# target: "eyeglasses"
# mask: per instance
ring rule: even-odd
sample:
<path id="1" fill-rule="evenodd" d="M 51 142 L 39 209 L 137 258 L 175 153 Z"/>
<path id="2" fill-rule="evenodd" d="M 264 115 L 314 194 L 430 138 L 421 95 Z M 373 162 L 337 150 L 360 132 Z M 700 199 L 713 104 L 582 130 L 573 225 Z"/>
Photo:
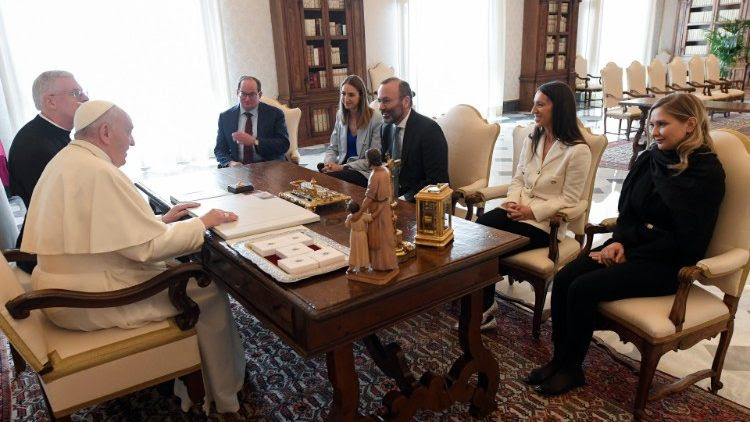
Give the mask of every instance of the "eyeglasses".
<path id="1" fill-rule="evenodd" d="M 259 94 L 258 92 L 249 92 L 238 91 L 238 95 L 242 98 L 256 98 L 260 95 Z"/>
<path id="2" fill-rule="evenodd" d="M 72 89 L 74 90 L 66 91 L 61 93 L 55 94 L 49 94 L 52 96 L 67 95 L 80 99 L 84 97 L 88 97 L 87 92 L 81 89 Z"/>

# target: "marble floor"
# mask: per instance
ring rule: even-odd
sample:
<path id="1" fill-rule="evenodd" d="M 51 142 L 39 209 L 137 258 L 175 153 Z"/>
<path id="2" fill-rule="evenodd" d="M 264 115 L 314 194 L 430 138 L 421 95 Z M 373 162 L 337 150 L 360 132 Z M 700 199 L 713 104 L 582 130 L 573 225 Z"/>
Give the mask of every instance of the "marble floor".
<path id="1" fill-rule="evenodd" d="M 726 359 L 722 376 L 723 388 L 718 394 L 738 403 L 750 407 L 750 394 L 745 377 L 750 376 L 750 284 L 747 284 L 736 317 L 734 334 Z M 591 222 L 598 222 L 608 217 L 616 216 L 619 196 L 627 171 L 600 167 L 597 172 L 590 218 Z M 512 153 L 512 131 L 515 126 L 529 124 L 532 119 L 528 113 L 511 113 L 503 115 L 499 121 L 501 125 L 501 133 L 494 150 L 490 181 L 490 185 L 508 183 L 511 177 Z M 714 353 L 718 343 L 718 337 L 708 341 L 704 341 L 688 350 L 677 352 L 670 352 L 661 359 L 658 369 L 678 377 L 697 370 L 710 368 Z M 639 359 L 639 352 L 630 344 L 623 344 L 614 332 L 598 331 L 596 336 L 620 352 L 635 359 Z M 603 128 L 600 108 L 578 111 L 579 118 L 595 133 L 603 133 Z M 314 169 L 321 160 L 326 146 L 315 146 L 301 149 L 301 165 Z M 528 283 L 517 283 L 509 287 L 506 281 L 498 282 L 498 289 L 533 302 L 533 292 Z M 611 119 L 608 123 L 608 131 L 617 127 L 617 122 Z M 697 384 L 703 388 L 707 388 L 709 381 L 704 380 Z M 608 134 L 609 142 L 617 141 L 618 136 Z M 487 209 L 498 205 L 490 202 Z M 549 307 L 549 294 L 546 306 Z M 603 236 L 598 242 L 604 241 Z M 714 292 L 719 295 L 717 288 Z"/>

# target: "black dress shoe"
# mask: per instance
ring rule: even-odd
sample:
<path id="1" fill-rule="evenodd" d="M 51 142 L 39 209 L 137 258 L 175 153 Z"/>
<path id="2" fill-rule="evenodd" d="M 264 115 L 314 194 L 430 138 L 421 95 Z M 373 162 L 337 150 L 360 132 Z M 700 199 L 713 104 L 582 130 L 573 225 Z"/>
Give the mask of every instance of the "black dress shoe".
<path id="1" fill-rule="evenodd" d="M 553 396 L 562 394 L 585 384 L 585 377 L 582 369 L 572 369 L 562 368 L 549 378 L 534 388 L 535 391 L 546 396 Z"/>
<path id="2" fill-rule="evenodd" d="M 529 385 L 537 385 L 541 384 L 546 380 L 554 375 L 562 366 L 553 359 L 545 365 L 534 369 L 523 379 L 523 382 Z"/>

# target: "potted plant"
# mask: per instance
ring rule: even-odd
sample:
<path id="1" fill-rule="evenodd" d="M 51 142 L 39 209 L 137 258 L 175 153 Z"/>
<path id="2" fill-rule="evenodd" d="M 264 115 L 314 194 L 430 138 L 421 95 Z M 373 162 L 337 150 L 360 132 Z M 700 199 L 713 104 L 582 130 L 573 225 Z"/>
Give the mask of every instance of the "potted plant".
<path id="1" fill-rule="evenodd" d="M 745 42 L 746 33 L 750 28 L 750 20 L 735 20 L 722 22 L 716 25 L 714 29 L 706 32 L 705 36 L 711 53 L 715 55 L 719 60 L 720 64 L 720 76 L 727 79 L 730 70 L 735 64 L 739 58 L 746 56 L 748 48 Z"/>

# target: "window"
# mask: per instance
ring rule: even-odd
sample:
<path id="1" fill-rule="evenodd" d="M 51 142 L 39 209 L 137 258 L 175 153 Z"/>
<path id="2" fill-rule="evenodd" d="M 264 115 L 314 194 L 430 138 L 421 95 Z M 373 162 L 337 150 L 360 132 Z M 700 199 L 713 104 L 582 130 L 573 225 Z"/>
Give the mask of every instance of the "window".
<path id="1" fill-rule="evenodd" d="M 17 101 L 27 122 L 36 114 L 31 95 L 31 86 L 34 78 L 44 70 L 59 69 L 71 71 L 92 99 L 104 99 L 113 101 L 129 113 L 135 125 L 134 136 L 136 145 L 128 153 L 128 167 L 152 167 L 169 166 L 175 163 L 210 158 L 214 145 L 218 112 L 226 105 L 226 93 L 216 90 L 215 74 L 225 75 L 222 62 L 217 70 L 206 40 L 206 19 L 215 19 L 217 15 L 205 12 L 216 2 L 173 0 L 93 1 L 62 2 L 50 0 L 26 1 L 0 0 L 0 7 L 9 53 L 5 63 L 10 62 L 21 96 Z"/>
<path id="2" fill-rule="evenodd" d="M 452 0 L 408 0 L 401 9 L 405 16 L 403 29 L 405 44 L 404 53 L 405 77 L 416 93 L 415 106 L 419 112 L 431 117 L 438 116 L 458 104 L 468 104 L 474 106 L 485 116 L 493 117 L 500 112 L 503 97 L 502 92 L 503 80 L 502 61 L 497 58 L 504 57 L 503 44 L 499 35 L 503 21 L 500 2 L 488 0 L 476 0 L 465 2 L 456 2 Z"/>

